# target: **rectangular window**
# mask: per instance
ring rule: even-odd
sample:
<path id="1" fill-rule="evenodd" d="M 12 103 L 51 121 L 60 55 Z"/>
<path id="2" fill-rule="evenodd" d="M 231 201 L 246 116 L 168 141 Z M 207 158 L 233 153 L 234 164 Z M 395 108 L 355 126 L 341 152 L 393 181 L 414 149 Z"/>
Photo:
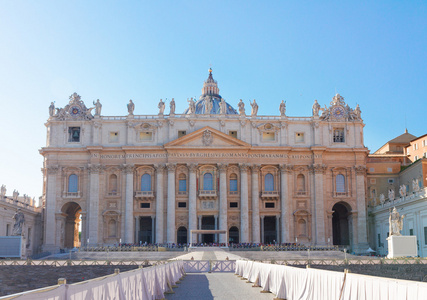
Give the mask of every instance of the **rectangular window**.
<path id="1" fill-rule="evenodd" d="M 230 208 L 237 208 L 238 206 L 238 202 L 230 202 Z"/>
<path id="2" fill-rule="evenodd" d="M 181 208 L 186 208 L 187 207 L 187 203 L 185 202 L 178 202 L 178 207 Z"/>
<path id="3" fill-rule="evenodd" d="M 423 146 L 424 148 L 427 144 L 427 141 L 425 140 L 423 140 Z"/>
<path id="4" fill-rule="evenodd" d="M 418 149 L 418 145 L 416 144 L 413 145 L 414 150 L 417 150 Z"/>
<path id="5" fill-rule="evenodd" d="M 394 183 L 394 179 L 390 178 L 389 177 L 388 182 L 389 184 L 393 184 Z"/>
<path id="6" fill-rule="evenodd" d="M 150 208 L 150 203 L 146 203 L 144 202 L 140 204 L 140 207 L 143 208 Z"/>
<path id="7" fill-rule="evenodd" d="M 381 247 L 381 237 L 379 233 L 377 237 L 378 237 L 378 247 Z"/>
<path id="8" fill-rule="evenodd" d="M 152 139 L 153 133 L 151 132 L 140 132 L 140 141 L 151 141 Z"/>
<path id="9" fill-rule="evenodd" d="M 371 168 L 373 167 L 369 168 L 369 172 L 375 172 L 375 168 Z"/>
<path id="10" fill-rule="evenodd" d="M 229 131 L 229 136 L 236 138 L 237 138 L 237 131 Z"/>
<path id="11" fill-rule="evenodd" d="M 80 127 L 69 127 L 68 131 L 69 137 L 68 142 L 80 142 Z"/>
<path id="12" fill-rule="evenodd" d="M 6 227 L 6 236 L 9 236 L 10 234 L 10 224 L 7 224 Z"/>
<path id="13" fill-rule="evenodd" d="M 424 227 L 424 244 L 427 245 L 427 227 Z"/>
<path id="14" fill-rule="evenodd" d="M 424 152 L 423 155 L 424 158 L 427 158 L 427 152 Z"/>
<path id="15" fill-rule="evenodd" d="M 387 168 L 387 172 L 392 172 L 393 171 L 392 168 Z"/>
<path id="16" fill-rule="evenodd" d="M 296 143 L 303 143 L 305 141 L 304 137 L 304 133 L 296 133 L 295 135 L 295 139 Z"/>
<path id="17" fill-rule="evenodd" d="M 265 204 L 265 208 L 274 208 L 275 207 L 275 203 L 273 202 L 266 202 Z"/>
<path id="18" fill-rule="evenodd" d="M 342 128 L 337 128 L 339 129 L 334 129 L 333 134 L 333 141 L 338 143 L 342 143 L 345 142 L 344 135 L 344 129 Z"/>
<path id="19" fill-rule="evenodd" d="M 230 191 L 235 192 L 237 192 L 238 191 L 237 180 L 238 179 L 230 179 Z"/>
<path id="20" fill-rule="evenodd" d="M 273 132 L 263 132 L 262 135 L 262 140 L 265 141 L 275 141 L 275 133 Z"/>
<path id="21" fill-rule="evenodd" d="M 418 160 L 418 156 L 416 156 L 418 155 L 414 156 L 414 161 L 417 161 Z"/>
<path id="22" fill-rule="evenodd" d="M 413 229 L 409 229 L 409 235 L 411 236 L 415 235 L 413 233 Z"/>
<path id="23" fill-rule="evenodd" d="M 119 142 L 119 133 L 117 132 L 110 132 L 109 135 L 109 142 L 111 143 L 115 143 Z"/>
<path id="24" fill-rule="evenodd" d="M 185 130 L 183 131 L 178 131 L 178 138 L 179 138 L 186 135 L 186 131 Z"/>

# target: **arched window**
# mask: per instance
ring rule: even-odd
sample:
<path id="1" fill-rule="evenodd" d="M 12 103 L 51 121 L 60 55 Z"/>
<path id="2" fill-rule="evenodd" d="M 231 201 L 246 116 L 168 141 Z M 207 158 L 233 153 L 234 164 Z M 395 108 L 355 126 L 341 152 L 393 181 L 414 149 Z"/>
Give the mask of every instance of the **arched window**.
<path id="1" fill-rule="evenodd" d="M 212 173 L 205 173 L 203 176 L 203 190 L 213 190 L 213 178 Z"/>
<path id="2" fill-rule="evenodd" d="M 187 188 L 186 175 L 182 173 L 179 176 L 179 192 L 186 192 L 187 190 Z"/>
<path id="3" fill-rule="evenodd" d="M 274 178 L 272 174 L 270 173 L 269 173 L 265 175 L 265 181 L 264 183 L 265 187 L 265 191 L 274 191 Z"/>
<path id="4" fill-rule="evenodd" d="M 345 179 L 344 175 L 340 174 L 339 173 L 336 177 L 336 192 L 339 193 L 345 193 Z"/>
<path id="5" fill-rule="evenodd" d="M 78 191 L 78 176 L 76 174 L 72 174 L 69 176 L 68 183 L 68 192 L 71 193 L 77 193 Z"/>
<path id="6" fill-rule="evenodd" d="M 230 191 L 235 192 L 239 191 L 238 190 L 237 179 L 237 175 L 234 173 L 233 172 L 230 176 Z"/>
<path id="7" fill-rule="evenodd" d="M 305 176 L 303 174 L 299 174 L 297 177 L 297 191 L 300 192 L 304 192 L 305 190 Z"/>
<path id="8" fill-rule="evenodd" d="M 111 174 L 109 178 L 109 192 L 112 193 L 116 193 L 117 191 L 117 175 L 115 174 Z"/>
<path id="9" fill-rule="evenodd" d="M 151 175 L 146 173 L 141 178 L 141 191 L 151 191 Z"/>

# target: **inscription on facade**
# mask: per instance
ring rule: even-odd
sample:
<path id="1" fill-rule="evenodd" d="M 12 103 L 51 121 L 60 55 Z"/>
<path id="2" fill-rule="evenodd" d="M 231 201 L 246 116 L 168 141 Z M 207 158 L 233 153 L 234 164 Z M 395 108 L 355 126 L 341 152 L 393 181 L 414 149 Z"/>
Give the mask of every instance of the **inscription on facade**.
<path id="1" fill-rule="evenodd" d="M 311 154 L 307 155 L 300 155 L 278 154 L 271 153 L 259 154 L 235 153 L 160 153 L 156 154 L 151 153 L 133 154 L 102 154 L 94 153 L 90 156 L 93 158 L 108 159 L 121 159 L 144 158 L 204 158 L 264 158 L 270 158 L 293 159 L 307 159 L 322 158 L 322 155 L 315 155 Z"/>

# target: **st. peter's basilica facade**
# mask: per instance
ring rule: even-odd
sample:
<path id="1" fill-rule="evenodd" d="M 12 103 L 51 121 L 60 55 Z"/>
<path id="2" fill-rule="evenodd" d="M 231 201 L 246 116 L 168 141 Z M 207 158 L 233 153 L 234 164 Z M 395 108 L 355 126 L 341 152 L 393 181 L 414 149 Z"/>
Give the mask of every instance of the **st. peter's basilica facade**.
<path id="1" fill-rule="evenodd" d="M 210 70 L 199 100 L 188 99 L 188 108 L 181 114 L 175 113 L 175 101 L 168 102 L 168 115 L 165 111 L 165 102 L 159 101 L 159 115 L 134 115 L 135 102 L 129 101 L 127 116 L 101 116 L 102 104 L 98 101 L 89 109 L 75 92 L 65 108 L 56 108 L 51 104 L 47 128 L 47 145 L 40 150 L 44 158 L 44 250 L 52 250 L 79 245 L 79 226 L 81 226 L 81 245 L 110 245 L 120 243 L 189 243 L 191 229 L 225 229 L 229 235 L 193 235 L 193 242 L 231 242 L 249 243 L 296 242 L 309 245 L 351 245 L 354 250 L 367 248 L 366 209 L 365 205 L 367 148 L 363 144 L 363 124 L 359 107 L 351 109 L 339 94 L 334 96 L 328 107 L 321 108 L 316 100 L 312 108 L 312 117 L 287 117 L 285 102 L 278 103 L 278 114 L 274 116 L 260 116 L 255 100 L 245 109 L 243 101 L 239 102 L 236 109 L 220 97 L 218 86 Z"/>

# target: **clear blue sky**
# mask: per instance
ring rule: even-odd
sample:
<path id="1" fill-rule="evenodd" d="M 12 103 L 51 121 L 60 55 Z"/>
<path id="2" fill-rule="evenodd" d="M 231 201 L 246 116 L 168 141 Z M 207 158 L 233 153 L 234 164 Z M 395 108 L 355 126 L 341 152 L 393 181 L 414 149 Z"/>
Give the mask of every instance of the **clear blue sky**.
<path id="1" fill-rule="evenodd" d="M 175 98 L 178 113 L 187 107 L 186 98 L 200 95 L 203 81 L 208 77 L 208 67 L 212 64 L 214 78 L 218 81 L 221 95 L 235 107 L 240 98 L 247 102 L 255 98 L 259 104 L 259 115 L 278 114 L 278 106 L 282 99 L 287 101 L 287 115 L 292 116 L 309 116 L 315 98 L 322 106 L 329 103 L 337 90 L 351 107 L 360 104 L 365 125 L 365 145 L 373 152 L 387 141 L 404 132 L 406 126 L 416 137 L 427 133 L 425 124 L 427 92 L 427 2 L 423 1 L 317 1 L 40 1 L 0 0 L 0 92 L 2 139 L 0 150 L 0 184 L 6 184 L 9 195 L 15 188 L 22 194 L 39 197 L 42 192 L 42 157 L 37 151 L 45 145 L 48 108 L 51 101 L 56 101 L 57 108 L 65 106 L 71 93 L 77 92 L 88 106 L 98 97 L 103 105 L 102 115 L 126 115 L 126 103 L 132 98 L 136 105 L 135 114 L 156 114 L 158 99 Z"/>

